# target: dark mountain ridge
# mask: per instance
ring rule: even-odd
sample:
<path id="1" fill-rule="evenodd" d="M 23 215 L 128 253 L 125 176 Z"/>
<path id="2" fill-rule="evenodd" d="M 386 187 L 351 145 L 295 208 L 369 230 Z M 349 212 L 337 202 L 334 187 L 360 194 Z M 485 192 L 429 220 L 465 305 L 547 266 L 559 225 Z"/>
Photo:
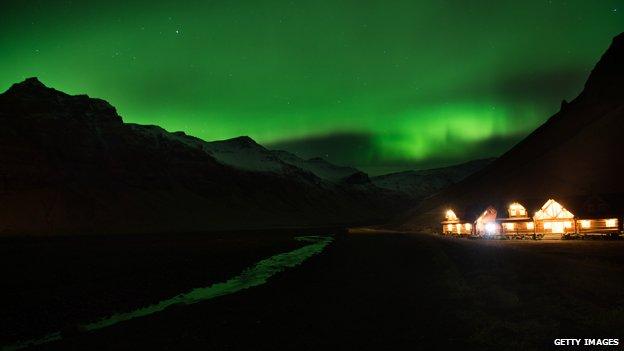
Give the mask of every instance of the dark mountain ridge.
<path id="1" fill-rule="evenodd" d="M 281 174 L 242 170 L 220 162 L 182 133 L 145 133 L 143 127 L 124 123 L 113 106 L 102 100 L 82 95 L 72 96 L 45 86 L 34 77 L 16 84 L 0 96 L 0 230 L 3 235 L 25 235 L 174 232 L 277 227 L 304 227 L 381 221 L 410 202 L 397 194 L 368 185 L 335 184 L 323 181 L 309 172 L 289 166 L 292 172 Z M 254 148 L 251 138 L 239 138 L 239 144 Z"/>
<path id="2" fill-rule="evenodd" d="M 456 165 L 445 167 L 432 169 L 418 170 L 413 170 L 387 174 L 374 177 L 370 180 L 377 186 L 386 189 L 401 192 L 416 198 L 422 198 L 434 194 L 443 189 L 462 180 L 468 176 L 482 169 L 489 164 L 494 161 L 494 157 L 485 159 L 474 160 Z"/>
<path id="3" fill-rule="evenodd" d="M 581 205 L 593 198 L 602 198 L 608 205 L 610 213 L 623 213 L 624 184 L 620 176 L 624 170 L 624 160 L 621 156 L 624 150 L 623 132 L 624 128 L 624 33 L 615 37 L 611 45 L 591 73 L 581 94 L 571 102 L 562 104 L 562 109 L 514 147 L 488 166 L 455 185 L 428 199 L 397 222 L 400 227 L 408 229 L 436 228 L 445 208 L 451 207 L 464 214 L 467 220 L 473 220 L 475 215 L 491 204 L 505 204 L 512 201 L 522 201 L 537 203 L 553 198 Z"/>

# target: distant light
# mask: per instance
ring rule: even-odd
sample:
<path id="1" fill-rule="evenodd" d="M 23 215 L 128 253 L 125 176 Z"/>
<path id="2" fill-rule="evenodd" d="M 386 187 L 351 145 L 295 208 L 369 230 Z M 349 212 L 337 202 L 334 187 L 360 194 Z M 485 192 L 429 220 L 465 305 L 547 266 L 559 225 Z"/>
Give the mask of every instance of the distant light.
<path id="1" fill-rule="evenodd" d="M 609 227 L 616 227 L 617 225 L 617 219 L 607 219 L 606 222 L 606 226 Z"/>
<path id="2" fill-rule="evenodd" d="M 450 209 L 446 211 L 446 220 L 449 221 L 457 221 L 458 219 L 456 215 L 453 210 Z"/>

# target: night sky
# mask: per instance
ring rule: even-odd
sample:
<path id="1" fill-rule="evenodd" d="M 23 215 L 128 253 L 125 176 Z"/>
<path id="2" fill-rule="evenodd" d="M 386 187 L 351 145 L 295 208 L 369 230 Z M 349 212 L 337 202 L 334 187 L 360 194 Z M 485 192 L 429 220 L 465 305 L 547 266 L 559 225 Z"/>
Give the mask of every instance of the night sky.
<path id="1" fill-rule="evenodd" d="M 356 166 L 374 174 L 405 169 L 441 166 L 476 158 L 499 155 L 557 111 L 563 98 L 569 100 L 578 94 L 588 73 L 615 35 L 624 30 L 624 0 L 444 1 L 325 1 L 183 1 L 98 1 L 1 1 L 0 8 L 0 91 L 27 77 L 37 76 L 47 85 L 73 94 L 84 93 L 110 101 L 127 122 L 159 125 L 171 131 L 181 130 L 210 141 L 247 134 L 266 146 L 294 151 L 304 157 L 322 156 L 334 162 Z"/>

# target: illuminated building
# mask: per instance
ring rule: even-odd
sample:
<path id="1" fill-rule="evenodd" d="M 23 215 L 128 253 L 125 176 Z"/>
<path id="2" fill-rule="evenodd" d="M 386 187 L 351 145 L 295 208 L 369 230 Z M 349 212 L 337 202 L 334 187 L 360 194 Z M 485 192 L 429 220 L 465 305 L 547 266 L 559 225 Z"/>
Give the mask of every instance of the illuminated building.
<path id="1" fill-rule="evenodd" d="M 509 238 L 517 238 L 530 237 L 532 238 L 535 233 L 534 229 L 535 227 L 532 219 L 528 217 L 528 212 L 524 206 L 517 202 L 513 202 L 508 207 L 508 211 L 509 217 L 496 220 L 501 224 L 502 235 L 503 235 Z"/>

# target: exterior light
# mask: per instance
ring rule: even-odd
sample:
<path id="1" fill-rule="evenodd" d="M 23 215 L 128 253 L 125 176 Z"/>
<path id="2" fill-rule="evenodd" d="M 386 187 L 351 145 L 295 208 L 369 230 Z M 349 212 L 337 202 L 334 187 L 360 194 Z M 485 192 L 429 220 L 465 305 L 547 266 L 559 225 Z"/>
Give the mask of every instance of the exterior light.
<path id="1" fill-rule="evenodd" d="M 490 223 L 486 223 L 485 228 L 486 232 L 491 235 L 492 233 L 493 235 L 496 231 L 496 224 L 492 222 L 488 222 Z"/>
<path id="2" fill-rule="evenodd" d="M 551 199 L 549 199 L 543 206 L 540 210 L 535 213 L 534 219 L 570 219 L 574 218 L 574 215 L 562 206 L 562 205 Z"/>
<path id="3" fill-rule="evenodd" d="M 446 217 L 447 221 L 457 221 L 458 219 L 456 215 L 453 210 L 450 209 L 446 211 Z"/>
<path id="4" fill-rule="evenodd" d="M 522 217 L 526 216 L 527 213 L 525 208 L 520 204 L 516 202 L 515 202 L 511 204 L 510 203 L 508 211 L 509 210 L 510 217 Z"/>

